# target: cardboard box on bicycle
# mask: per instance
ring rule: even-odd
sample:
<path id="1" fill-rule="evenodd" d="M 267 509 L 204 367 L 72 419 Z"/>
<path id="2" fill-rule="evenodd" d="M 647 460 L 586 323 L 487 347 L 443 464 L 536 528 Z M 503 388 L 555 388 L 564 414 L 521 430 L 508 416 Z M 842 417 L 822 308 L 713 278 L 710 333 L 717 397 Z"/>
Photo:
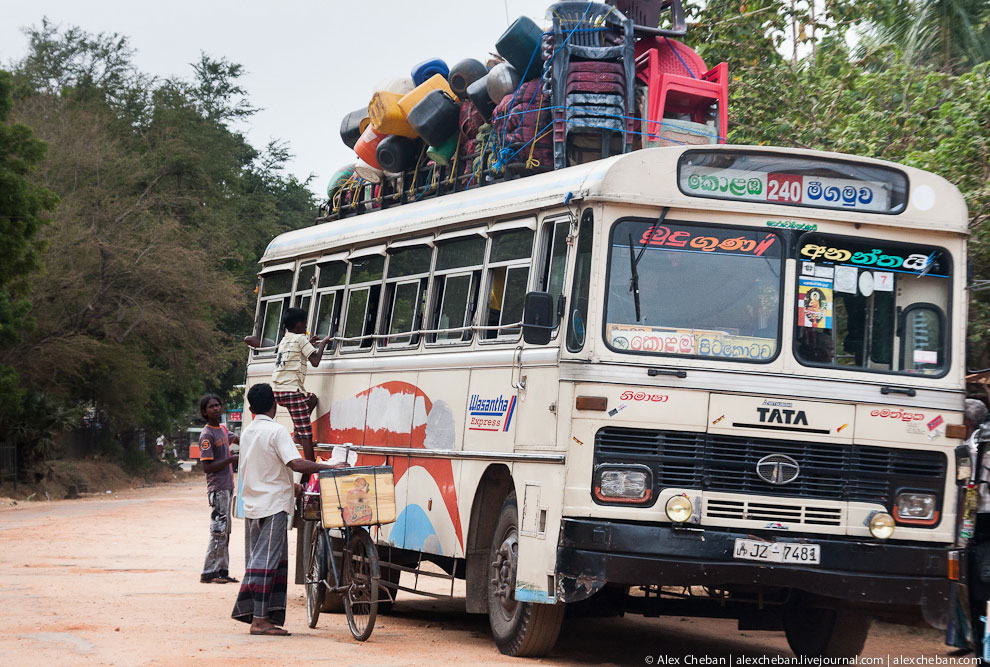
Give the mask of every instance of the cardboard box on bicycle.
<path id="1" fill-rule="evenodd" d="M 385 524 L 395 522 L 396 512 L 393 471 L 392 466 L 362 466 L 321 471 L 319 475 L 322 523 L 325 528 L 336 528 L 347 526 Z"/>

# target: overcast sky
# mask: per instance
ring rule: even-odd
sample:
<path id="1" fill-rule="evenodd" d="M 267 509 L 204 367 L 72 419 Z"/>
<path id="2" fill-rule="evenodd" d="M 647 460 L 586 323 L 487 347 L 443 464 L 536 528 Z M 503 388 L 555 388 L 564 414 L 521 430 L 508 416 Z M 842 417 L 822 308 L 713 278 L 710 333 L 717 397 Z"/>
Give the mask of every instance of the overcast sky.
<path id="1" fill-rule="evenodd" d="M 469 56 L 483 61 L 510 21 L 524 14 L 543 26 L 548 0 L 377 0 L 354 3 L 337 0 L 176 0 L 155 3 L 118 0 L 44 0 L 37 5 L 18 0 L 1 0 L 0 5 L 0 62 L 4 67 L 24 56 L 28 42 L 21 28 L 39 26 L 44 16 L 63 27 L 77 26 L 90 33 L 117 33 L 129 37 L 139 69 L 154 76 L 192 78 L 191 63 L 198 61 L 200 52 L 244 65 L 246 73 L 241 82 L 252 104 L 263 109 L 238 128 L 260 149 L 272 138 L 285 139 L 295 157 L 288 169 L 301 180 L 314 175 L 310 188 L 323 197 L 327 179 L 338 167 L 352 160 L 352 153 L 339 139 L 339 124 L 345 113 L 367 105 L 376 82 L 408 74 L 412 66 L 428 58 L 441 57 L 450 65 Z"/>

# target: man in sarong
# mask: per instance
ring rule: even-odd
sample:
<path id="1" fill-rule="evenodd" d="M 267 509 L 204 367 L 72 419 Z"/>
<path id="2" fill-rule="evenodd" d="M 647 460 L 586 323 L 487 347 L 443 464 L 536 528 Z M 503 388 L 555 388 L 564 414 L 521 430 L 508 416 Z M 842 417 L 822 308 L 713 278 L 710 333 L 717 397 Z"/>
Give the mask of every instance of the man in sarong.
<path id="1" fill-rule="evenodd" d="M 247 398 L 254 420 L 242 431 L 239 456 L 239 494 L 245 518 L 245 538 L 246 570 L 232 614 L 233 618 L 251 625 L 250 634 L 284 636 L 291 634 L 282 628 L 285 618 L 288 561 L 287 540 L 288 517 L 293 513 L 294 485 L 290 470 L 304 474 L 316 474 L 321 470 L 337 467 L 308 461 L 301 457 L 287 430 L 273 420 L 276 412 L 275 396 L 269 384 L 258 384 L 250 388 Z"/>

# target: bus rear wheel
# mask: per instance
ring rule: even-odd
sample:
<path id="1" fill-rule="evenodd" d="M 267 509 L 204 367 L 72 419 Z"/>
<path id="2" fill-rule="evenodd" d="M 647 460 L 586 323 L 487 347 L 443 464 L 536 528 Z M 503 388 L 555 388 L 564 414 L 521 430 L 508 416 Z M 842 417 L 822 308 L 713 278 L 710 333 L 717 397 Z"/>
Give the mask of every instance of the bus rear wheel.
<path id="1" fill-rule="evenodd" d="M 865 644 L 872 622 L 872 618 L 847 610 L 838 610 L 819 608 L 796 607 L 786 610 L 783 618 L 786 637 L 789 645 L 797 657 L 854 658 L 860 654 Z"/>
<path id="2" fill-rule="evenodd" d="M 557 639 L 562 623 L 565 607 L 561 604 L 551 605 L 520 602 L 514 598 L 518 556 L 517 503 L 514 491 L 505 500 L 497 522 L 489 555 L 488 615 L 493 636 L 500 652 L 512 656 L 543 656 L 552 649 Z"/>

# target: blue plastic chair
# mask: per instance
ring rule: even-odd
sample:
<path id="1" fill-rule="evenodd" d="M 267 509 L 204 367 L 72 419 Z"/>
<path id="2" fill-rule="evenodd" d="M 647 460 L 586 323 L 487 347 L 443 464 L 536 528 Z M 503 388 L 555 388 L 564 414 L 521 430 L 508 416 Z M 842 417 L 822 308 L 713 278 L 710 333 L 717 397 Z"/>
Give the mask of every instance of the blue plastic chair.
<path id="1" fill-rule="evenodd" d="M 632 21 L 614 6 L 596 2 L 567 1 L 553 4 L 547 9 L 547 16 L 553 21 L 553 60 L 551 66 L 552 103 L 554 107 L 554 161 L 556 170 L 567 166 L 566 152 L 568 128 L 566 108 L 568 99 L 567 78 L 571 59 L 592 60 L 608 60 L 621 62 L 625 73 L 624 134 L 623 153 L 632 151 L 635 117 L 635 40 Z M 610 151 L 612 133 L 616 131 L 615 118 L 603 118 L 596 124 L 594 116 L 582 116 L 582 127 L 576 127 L 571 131 L 585 133 L 599 131 L 602 135 L 602 157 L 607 157 Z"/>

